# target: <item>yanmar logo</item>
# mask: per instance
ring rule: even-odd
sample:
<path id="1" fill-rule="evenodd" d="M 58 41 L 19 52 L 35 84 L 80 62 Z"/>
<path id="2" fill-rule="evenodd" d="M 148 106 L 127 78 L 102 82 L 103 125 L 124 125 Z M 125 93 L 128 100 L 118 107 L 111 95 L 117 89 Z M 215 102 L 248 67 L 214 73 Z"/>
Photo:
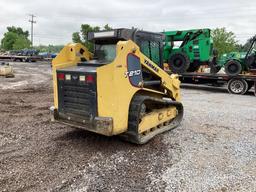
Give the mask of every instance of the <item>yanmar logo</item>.
<path id="1" fill-rule="evenodd" d="M 159 69 L 151 63 L 145 59 L 144 62 L 144 63 L 152 69 L 157 72 L 159 72 Z"/>
<path id="2" fill-rule="evenodd" d="M 76 75 L 72 75 L 72 79 L 74 80 L 78 80 L 78 76 Z"/>

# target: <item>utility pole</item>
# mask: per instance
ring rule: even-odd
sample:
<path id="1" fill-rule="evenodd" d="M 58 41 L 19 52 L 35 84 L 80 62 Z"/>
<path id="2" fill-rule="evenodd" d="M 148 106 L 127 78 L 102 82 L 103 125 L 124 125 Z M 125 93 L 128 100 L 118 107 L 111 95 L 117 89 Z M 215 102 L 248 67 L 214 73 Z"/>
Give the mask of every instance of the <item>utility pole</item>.
<path id="1" fill-rule="evenodd" d="M 36 22 L 35 20 L 34 22 L 34 17 L 36 17 L 36 16 L 32 14 L 28 15 L 31 16 L 31 20 L 28 21 L 31 23 L 31 45 L 33 48 L 33 24 L 37 23 Z"/>

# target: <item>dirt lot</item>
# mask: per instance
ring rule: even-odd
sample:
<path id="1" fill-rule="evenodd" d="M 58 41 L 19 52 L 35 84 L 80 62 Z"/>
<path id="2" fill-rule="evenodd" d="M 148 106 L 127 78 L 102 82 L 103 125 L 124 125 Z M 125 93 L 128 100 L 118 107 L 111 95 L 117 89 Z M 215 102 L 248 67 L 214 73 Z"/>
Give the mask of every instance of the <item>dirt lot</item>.
<path id="1" fill-rule="evenodd" d="M 181 126 L 176 129 L 161 135 L 157 137 L 147 144 L 142 146 L 138 146 L 121 141 L 116 137 L 108 138 L 63 125 L 55 124 L 50 122 L 49 109 L 53 102 L 52 85 L 50 73 L 50 64 L 26 63 L 13 63 L 17 77 L 12 79 L 0 78 L 0 191 L 145 191 L 251 191 L 256 191 L 256 98 L 251 94 L 243 96 L 230 95 L 224 89 L 204 88 L 198 89 L 188 86 L 182 89 L 185 116 Z"/>

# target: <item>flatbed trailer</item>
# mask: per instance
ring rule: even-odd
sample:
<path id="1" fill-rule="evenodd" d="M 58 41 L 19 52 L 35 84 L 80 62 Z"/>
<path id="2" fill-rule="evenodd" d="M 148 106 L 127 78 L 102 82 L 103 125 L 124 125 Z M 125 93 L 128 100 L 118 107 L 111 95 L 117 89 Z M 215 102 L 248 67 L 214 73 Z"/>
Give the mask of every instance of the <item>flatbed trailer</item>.
<path id="1" fill-rule="evenodd" d="M 16 61 L 25 62 L 34 62 L 42 60 L 42 57 L 36 55 L 32 56 L 28 56 L 16 55 L 0 55 L 0 60 Z"/>
<path id="2" fill-rule="evenodd" d="M 199 72 L 191 72 L 180 74 L 180 79 L 182 83 L 200 84 L 217 85 L 221 85 L 226 84 L 227 86 L 226 87 L 229 92 L 229 93 L 236 94 L 240 94 L 242 95 L 249 91 L 253 86 L 254 88 L 254 94 L 256 97 L 256 71 L 251 71 L 250 73 L 242 74 L 235 76 L 229 76 L 225 74 L 215 74 Z"/>

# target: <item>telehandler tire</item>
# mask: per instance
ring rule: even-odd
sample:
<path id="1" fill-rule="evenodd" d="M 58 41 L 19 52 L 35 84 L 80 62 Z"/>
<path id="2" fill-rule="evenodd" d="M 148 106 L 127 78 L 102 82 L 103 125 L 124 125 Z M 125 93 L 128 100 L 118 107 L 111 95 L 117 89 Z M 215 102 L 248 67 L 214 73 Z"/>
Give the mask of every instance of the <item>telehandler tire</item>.
<path id="1" fill-rule="evenodd" d="M 228 61 L 225 65 L 225 71 L 227 75 L 232 76 L 236 76 L 240 74 L 242 70 L 242 66 L 241 65 L 238 61 L 232 60 Z"/>
<path id="2" fill-rule="evenodd" d="M 187 71 L 190 65 L 190 63 L 189 59 L 187 55 L 181 52 L 180 53 L 176 53 L 172 55 L 171 56 L 169 59 L 169 63 L 168 61 L 169 67 L 173 73 L 183 73 Z"/>

